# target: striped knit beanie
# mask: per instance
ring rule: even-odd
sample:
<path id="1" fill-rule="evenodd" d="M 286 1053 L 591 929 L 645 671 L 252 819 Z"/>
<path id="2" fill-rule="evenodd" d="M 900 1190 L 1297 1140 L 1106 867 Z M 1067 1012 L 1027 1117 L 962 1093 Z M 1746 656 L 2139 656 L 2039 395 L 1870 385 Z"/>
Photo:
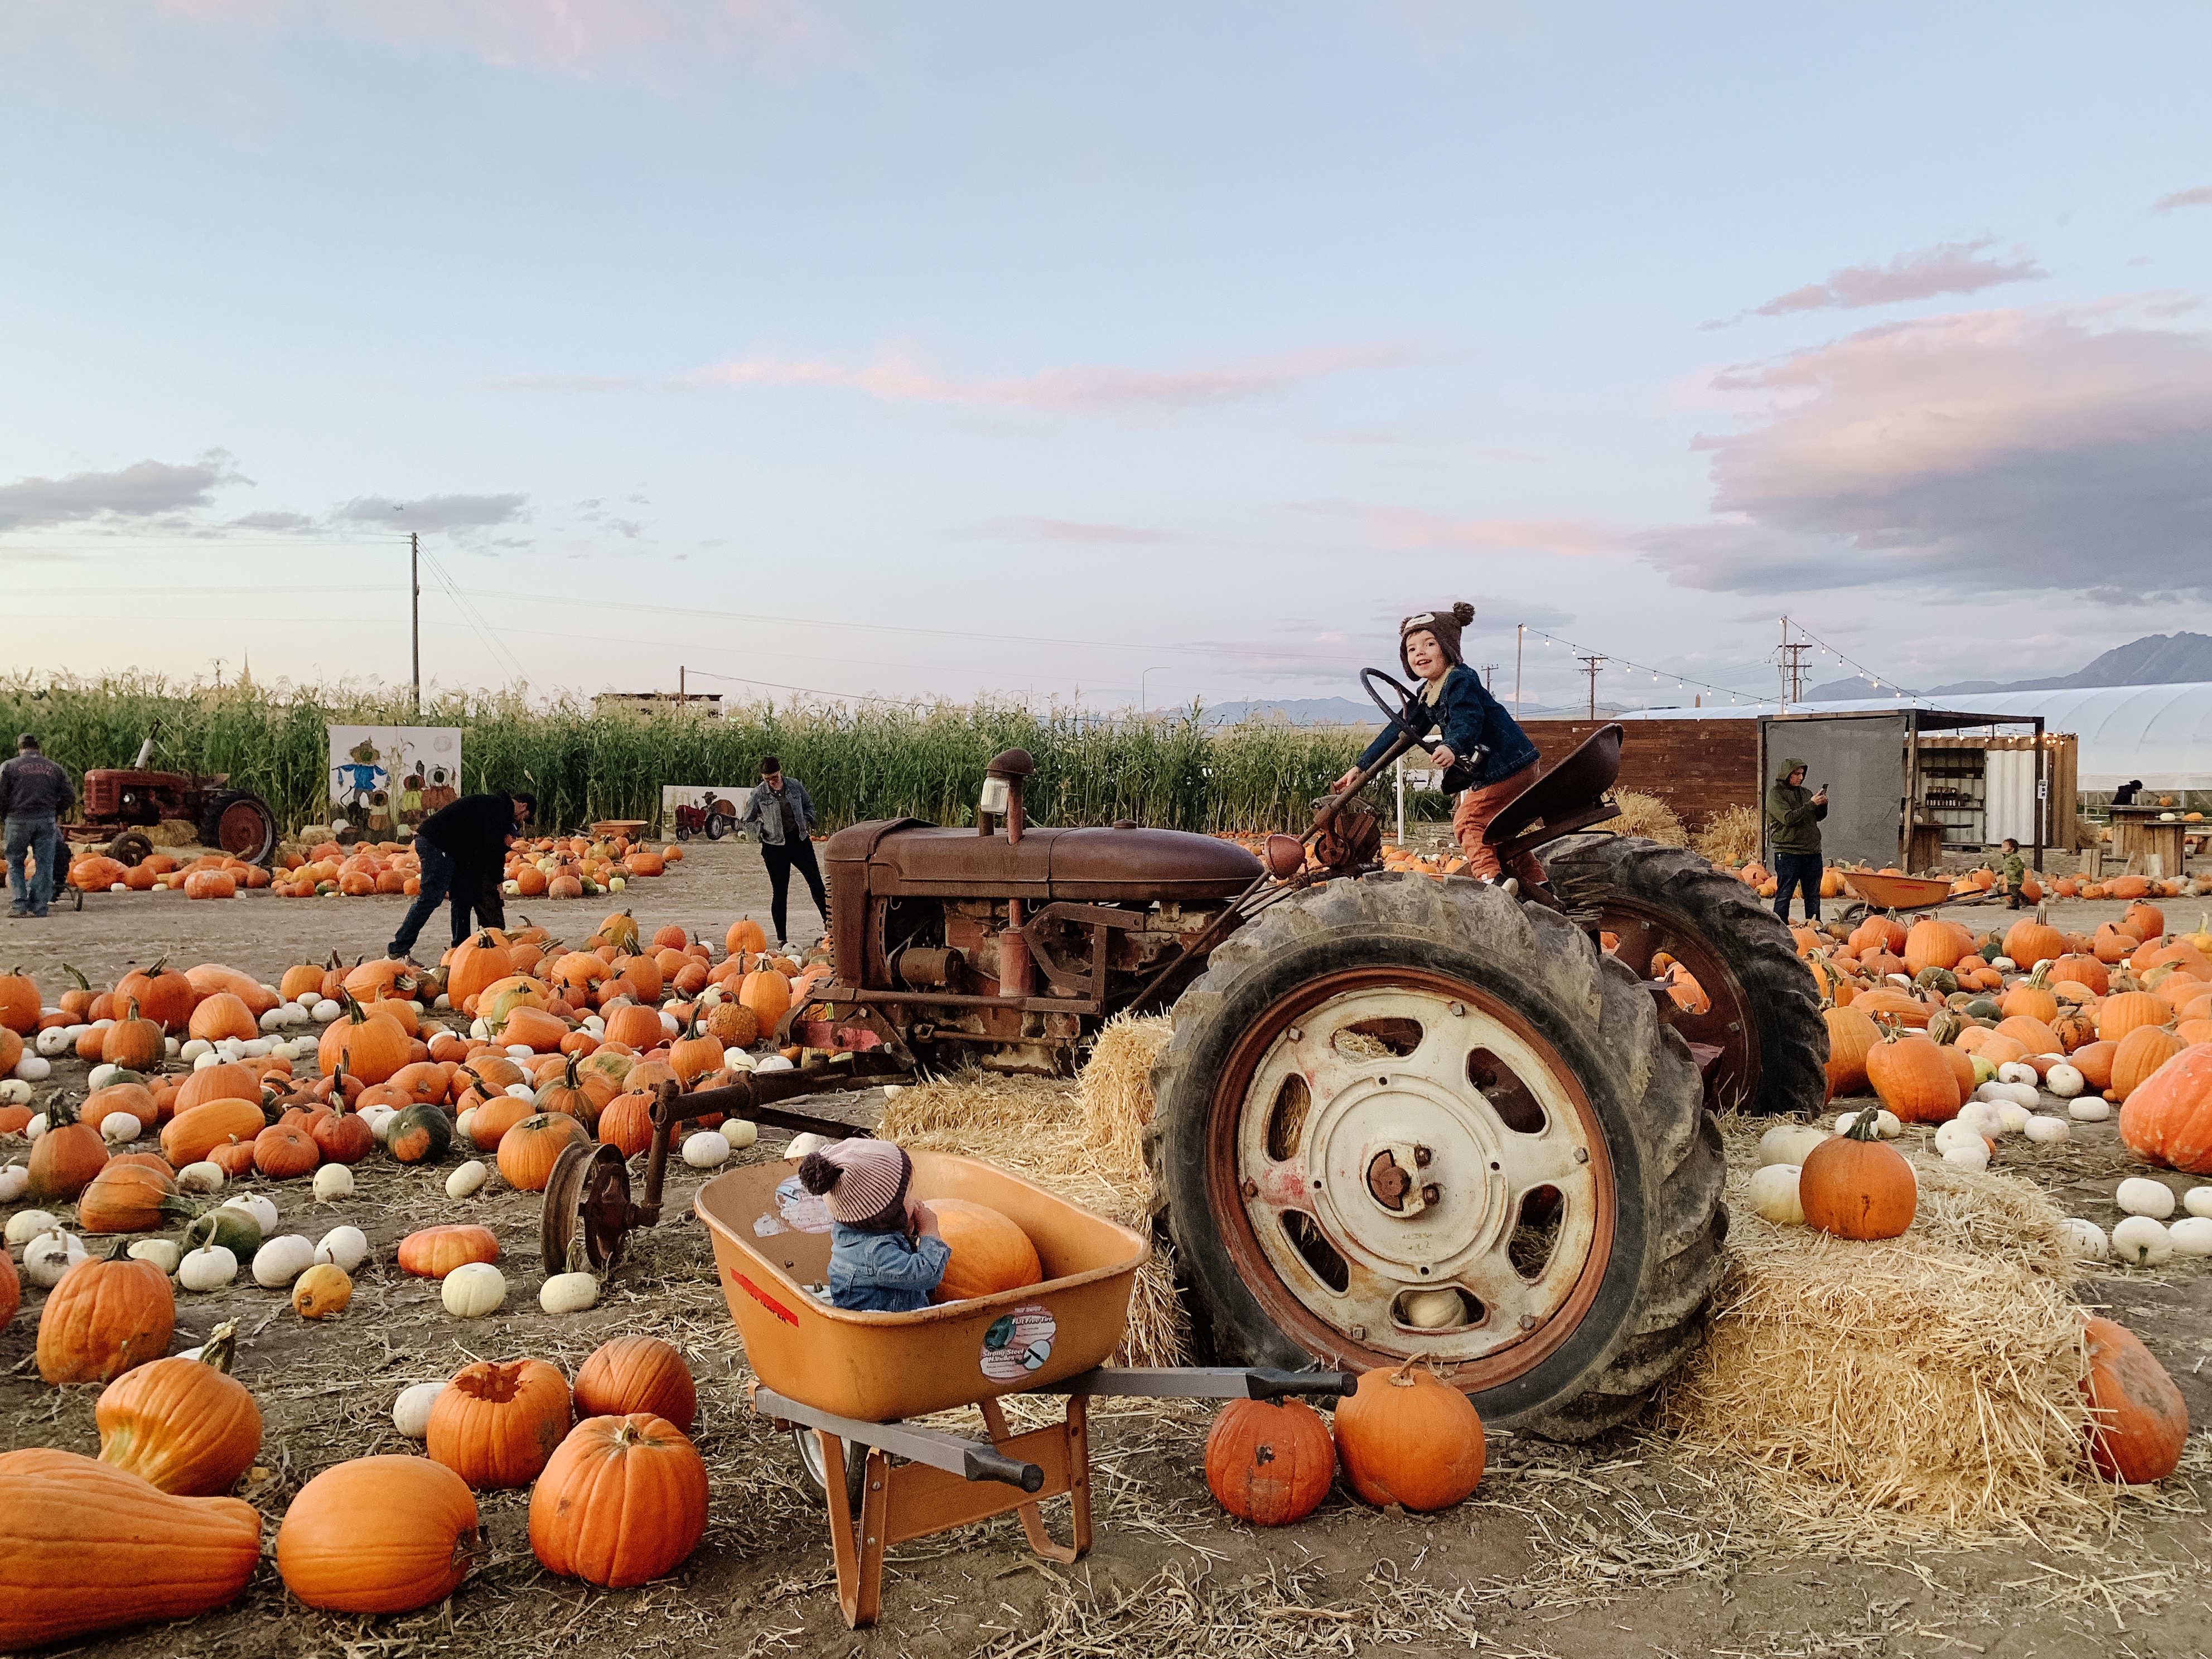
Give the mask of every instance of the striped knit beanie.
<path id="1" fill-rule="evenodd" d="M 799 1168 L 800 1182 L 808 1191 L 821 1196 L 832 1221 L 869 1231 L 888 1231 L 903 1226 L 904 1202 L 911 1176 L 911 1162 L 904 1151 L 891 1142 L 868 1137 L 840 1140 L 808 1155 Z"/>

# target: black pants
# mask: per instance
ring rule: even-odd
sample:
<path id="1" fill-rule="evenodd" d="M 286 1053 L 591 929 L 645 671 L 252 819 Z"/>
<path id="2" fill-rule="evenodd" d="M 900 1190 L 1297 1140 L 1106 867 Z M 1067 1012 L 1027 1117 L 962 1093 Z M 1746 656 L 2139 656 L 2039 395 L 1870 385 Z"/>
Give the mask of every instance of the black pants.
<path id="1" fill-rule="evenodd" d="M 794 869 L 803 877 L 826 929 L 828 922 L 828 901 L 811 842 L 803 839 L 791 844 L 761 843 L 763 859 L 772 887 L 771 913 L 778 943 L 788 939 L 787 920 L 790 875 Z"/>
<path id="2" fill-rule="evenodd" d="M 1820 884 L 1823 870 L 1822 859 L 1819 854 L 1777 853 L 1775 860 L 1778 887 L 1774 907 L 1775 915 L 1787 924 L 1793 890 L 1802 889 L 1806 920 L 1817 923 L 1820 919 Z"/>
<path id="3" fill-rule="evenodd" d="M 416 848 L 422 867 L 420 888 L 386 952 L 391 958 L 408 958 L 423 927 L 449 896 L 452 902 L 452 942 L 456 947 L 471 937 L 471 911 L 478 927 L 504 927 L 503 905 L 497 872 L 479 864 L 462 864 L 434 843 L 417 839 Z"/>

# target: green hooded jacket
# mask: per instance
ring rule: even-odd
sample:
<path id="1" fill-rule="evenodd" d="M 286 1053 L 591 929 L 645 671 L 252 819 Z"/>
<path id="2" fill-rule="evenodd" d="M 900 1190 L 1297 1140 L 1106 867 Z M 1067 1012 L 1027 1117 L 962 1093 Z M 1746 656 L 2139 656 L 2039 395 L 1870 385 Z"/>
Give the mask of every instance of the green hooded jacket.
<path id="1" fill-rule="evenodd" d="M 1784 757 L 1765 798 L 1765 816 L 1769 848 L 1774 854 L 1819 854 L 1822 849 L 1819 822 L 1826 817 L 1826 805 L 1814 804 L 1812 790 L 1787 782 L 1791 774 L 1807 764 L 1802 758 Z"/>

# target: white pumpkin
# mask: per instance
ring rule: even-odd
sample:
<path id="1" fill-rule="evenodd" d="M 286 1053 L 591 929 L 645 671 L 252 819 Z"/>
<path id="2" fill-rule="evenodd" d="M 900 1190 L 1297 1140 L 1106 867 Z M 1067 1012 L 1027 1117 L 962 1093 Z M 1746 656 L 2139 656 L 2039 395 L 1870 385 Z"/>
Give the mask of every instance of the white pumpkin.
<path id="1" fill-rule="evenodd" d="M 1990 1160 L 1987 1143 L 1978 1139 L 1971 1145 L 1964 1144 L 1954 1145 L 1942 1152 L 1943 1162 L 1949 1167 L 1975 1172 L 1985 1171 Z"/>
<path id="2" fill-rule="evenodd" d="M 1942 1154 L 1956 1148 L 1966 1147 L 1979 1152 L 1985 1158 L 1988 1151 L 1988 1143 L 1979 1128 L 1962 1117 L 1939 1124 L 1933 1138 L 1936 1149 Z"/>
<path id="3" fill-rule="evenodd" d="M 88 1258 L 85 1248 L 79 1237 L 58 1228 L 33 1237 L 24 1247 L 22 1276 L 39 1288 L 51 1289 L 71 1267 Z"/>
<path id="4" fill-rule="evenodd" d="M 194 1038 L 182 1044 L 179 1052 L 179 1058 L 187 1064 L 197 1067 L 199 1061 L 214 1052 L 214 1045 L 207 1040 Z"/>
<path id="5" fill-rule="evenodd" d="M 335 1000 L 328 999 L 319 999 L 309 1010 L 311 1018 L 315 1023 L 326 1024 L 336 1020 L 343 1011 L 343 1005 Z"/>
<path id="6" fill-rule="evenodd" d="M 751 1072 L 757 1069 L 757 1062 L 752 1055 L 744 1049 L 732 1047 L 725 1049 L 723 1057 L 725 1066 L 733 1072 Z"/>
<path id="7" fill-rule="evenodd" d="M 596 1304 L 599 1281 L 589 1272 L 577 1271 L 552 1275 L 542 1285 L 539 1299 L 542 1310 L 551 1316 L 586 1310 Z"/>
<path id="8" fill-rule="evenodd" d="M 29 1182 L 27 1166 L 12 1163 L 0 1169 L 0 1204 L 12 1204 L 21 1201 L 27 1194 Z"/>
<path id="9" fill-rule="evenodd" d="M 505 1277 L 494 1264 L 481 1262 L 469 1262 L 452 1270 L 442 1281 L 441 1293 L 443 1304 L 448 1313 L 461 1318 L 480 1318 L 496 1311 L 505 1301 L 507 1287 Z"/>
<path id="10" fill-rule="evenodd" d="M 1747 1199 L 1756 1213 L 1778 1226 L 1802 1224 L 1805 1218 L 1800 1195 L 1801 1167 L 1793 1164 L 1772 1164 L 1759 1167 L 1747 1185 Z"/>
<path id="11" fill-rule="evenodd" d="M 2035 1114 L 2026 1107 L 2008 1101 L 1998 1107 L 1998 1132 L 2002 1134 L 2023 1133 Z"/>
<path id="12" fill-rule="evenodd" d="M 2043 1085 L 2051 1093 L 2063 1099 L 2071 1099 L 2081 1094 L 2086 1085 L 2086 1079 L 2078 1068 L 2069 1064 L 2062 1063 L 2051 1066 L 2043 1079 Z"/>
<path id="13" fill-rule="evenodd" d="M 2115 1200 L 2120 1209 L 2130 1215 L 2143 1216 L 2161 1221 L 2173 1213 L 2177 1201 L 2172 1189 L 2160 1182 L 2140 1176 L 2122 1180 L 2115 1191 Z"/>
<path id="14" fill-rule="evenodd" d="M 179 1191 L 210 1195 L 221 1191 L 226 1179 L 220 1165 L 204 1160 L 187 1164 L 177 1172 L 177 1184 Z"/>
<path id="15" fill-rule="evenodd" d="M 447 1385 L 441 1382 L 428 1382 L 409 1386 L 401 1391 L 393 1407 L 392 1419 L 395 1429 L 404 1437 L 417 1440 L 426 1439 L 431 1413 L 437 1400 Z"/>
<path id="16" fill-rule="evenodd" d="M 21 1211 L 10 1217 L 5 1225 L 4 1237 L 6 1243 L 11 1245 L 27 1244 L 40 1236 L 58 1230 L 61 1225 L 60 1218 L 51 1212 L 40 1209 Z"/>
<path id="17" fill-rule="evenodd" d="M 1902 1121 L 1887 1109 L 1877 1109 L 1876 1137 L 1882 1139 L 1896 1139 L 1901 1136 L 1903 1130 Z M 1860 1115 L 1856 1112 L 1838 1114 L 1836 1124 L 1836 1133 L 1846 1133 Z"/>
<path id="18" fill-rule="evenodd" d="M 26 1051 L 19 1059 L 12 1074 L 15 1079 L 28 1084 L 35 1084 L 48 1081 L 52 1073 L 52 1061 L 41 1055 Z"/>
<path id="19" fill-rule="evenodd" d="M 472 1122 L 478 1109 L 472 1106 L 460 1112 L 454 1123 L 454 1134 L 457 1139 L 465 1141 L 472 1139 Z"/>
<path id="20" fill-rule="evenodd" d="M 2197 1257 L 2212 1256 L 2212 1218 L 2190 1216 L 2172 1223 L 2167 1231 L 2177 1255 Z"/>
<path id="21" fill-rule="evenodd" d="M 1828 1133 L 1816 1126 L 1781 1123 L 1768 1128 L 1763 1134 L 1759 1144 L 1759 1166 L 1785 1165 L 1800 1168 L 1811 1151 L 1829 1137 Z"/>
<path id="22" fill-rule="evenodd" d="M 818 1133 L 809 1132 L 793 1135 L 787 1145 L 786 1158 L 792 1160 L 799 1160 L 830 1144 L 828 1138 Z"/>
<path id="23" fill-rule="evenodd" d="M 2063 1224 L 2062 1236 L 2075 1259 L 2082 1261 L 2102 1261 L 2108 1255 L 2110 1246 L 2104 1231 L 2093 1222 L 2079 1218 L 2067 1219 Z"/>
<path id="24" fill-rule="evenodd" d="M 118 1080 L 125 1068 L 114 1063 L 103 1063 L 93 1067 L 88 1076 L 86 1086 L 88 1093 L 95 1093 L 111 1085 Z"/>
<path id="25" fill-rule="evenodd" d="M 272 1231 L 277 1218 L 277 1211 L 273 1202 L 261 1194 L 246 1193 L 234 1195 L 226 1200 L 221 1207 L 234 1209 L 252 1216 L 265 1237 Z"/>
<path id="26" fill-rule="evenodd" d="M 177 1243 L 167 1239 L 152 1238 L 138 1240 L 128 1247 L 126 1255 L 132 1259 L 148 1261 L 155 1265 L 167 1276 L 174 1275 L 179 1264 L 180 1251 Z"/>
<path id="27" fill-rule="evenodd" d="M 2194 1217 L 2212 1217 L 2212 1185 L 2192 1187 L 2183 1196 L 2182 1202 L 2188 1213 Z"/>
<path id="28" fill-rule="evenodd" d="M 449 1199 L 458 1200 L 470 1197 L 483 1187 L 489 1176 L 489 1168 L 483 1160 L 472 1159 L 459 1166 L 450 1173 L 444 1186 Z"/>
<path id="29" fill-rule="evenodd" d="M 1457 1291 L 1447 1289 L 1433 1288 L 1407 1292 L 1401 1302 L 1405 1322 L 1417 1328 L 1434 1329 L 1465 1322 L 1465 1305 Z"/>
<path id="30" fill-rule="evenodd" d="M 503 1091 L 507 1097 L 526 1101 L 533 1101 L 537 1091 L 530 1083 L 519 1083 L 507 1085 Z"/>
<path id="31" fill-rule="evenodd" d="M 708 1130 L 696 1133 L 685 1138 L 682 1146 L 682 1155 L 684 1162 L 691 1167 L 704 1169 L 716 1167 L 727 1160 L 731 1154 L 730 1144 L 719 1131 Z"/>
<path id="32" fill-rule="evenodd" d="M 49 1127 L 49 1113 L 40 1112 L 31 1118 L 26 1125 L 23 1133 L 27 1140 L 34 1145 L 44 1136 Z"/>
<path id="33" fill-rule="evenodd" d="M 273 1034 L 284 1029 L 289 1024 L 287 1008 L 280 1005 L 264 1012 L 257 1023 L 261 1030 Z"/>
<path id="34" fill-rule="evenodd" d="M 507 1044 L 503 1051 L 508 1057 L 519 1060 L 528 1060 L 533 1056 L 534 1052 L 528 1044 Z M 508 1085 L 507 1092 L 512 1094 L 518 1086 L 526 1089 L 526 1098 L 533 1091 L 529 1091 L 527 1085 Z"/>
<path id="35" fill-rule="evenodd" d="M 314 1263 L 315 1248 L 313 1243 L 301 1235 L 285 1235 L 266 1239 L 252 1258 L 252 1271 L 256 1282 L 264 1288 L 276 1289 L 286 1286 Z"/>
<path id="36" fill-rule="evenodd" d="M 669 1036 L 680 1036 L 683 1027 L 672 1014 L 664 1011 L 660 1015 L 664 1035 Z"/>
<path id="37" fill-rule="evenodd" d="M 26 1105 L 33 1099 L 34 1092 L 29 1084 L 12 1076 L 0 1081 L 0 1106 L 13 1105 Z"/>
<path id="38" fill-rule="evenodd" d="M 750 1148 L 757 1141 L 757 1127 L 751 1121 L 739 1118 L 726 1119 L 720 1127 L 720 1133 L 733 1152 Z"/>
<path id="39" fill-rule="evenodd" d="M 1966 1102 L 1954 1119 L 1949 1121 L 1968 1129 L 1985 1139 L 1995 1139 L 2003 1133 L 2002 1112 L 2003 1107 L 2016 1104 L 2012 1101 L 1995 1102 L 1977 1099 Z"/>
<path id="40" fill-rule="evenodd" d="M 2024 1132 L 2028 1140 L 2036 1145 L 2055 1145 L 2066 1141 L 2070 1134 L 2070 1127 L 2067 1120 L 2049 1115 L 2033 1115 L 2028 1118 Z"/>
<path id="41" fill-rule="evenodd" d="M 112 1146 L 126 1145 L 137 1139 L 141 1131 L 139 1121 L 131 1111 L 118 1109 L 109 1111 L 100 1122 L 100 1133 L 104 1143 Z"/>
<path id="42" fill-rule="evenodd" d="M 183 1255 L 175 1274 L 181 1287 L 194 1292 L 209 1292 L 226 1286 L 235 1279 L 239 1267 L 234 1254 L 227 1247 L 210 1243 Z"/>
<path id="43" fill-rule="evenodd" d="M 2008 1084 L 2020 1084 L 2033 1087 L 2039 1083 L 2039 1076 L 2033 1066 L 2022 1061 L 2005 1061 L 1997 1067 L 1996 1080 Z"/>
<path id="44" fill-rule="evenodd" d="M 380 1104 L 362 1109 L 359 1115 L 378 1144 L 386 1145 L 391 1124 L 398 1114 L 396 1109 Z"/>
<path id="45" fill-rule="evenodd" d="M 1990 962 L 1990 966 L 2001 973 L 2017 971 L 2017 963 L 2008 956 L 1999 956 Z"/>
<path id="46" fill-rule="evenodd" d="M 2139 1267 L 2156 1266 L 2170 1260 L 2175 1250 L 2168 1231 L 2156 1218 L 2139 1214 L 2127 1216 L 2113 1228 L 2111 1237 L 2114 1256 L 2127 1265 Z"/>
<path id="47" fill-rule="evenodd" d="M 765 1073 L 792 1071 L 795 1068 L 793 1062 L 781 1054 L 771 1054 L 757 1060 L 755 1069 L 759 1073 Z"/>
<path id="48" fill-rule="evenodd" d="M 211 1048 L 201 1054 L 191 1063 L 195 1072 L 210 1068 L 226 1063 L 226 1057 L 219 1051 Z"/>
<path id="49" fill-rule="evenodd" d="M 2085 1093 L 2069 1101 L 2068 1107 L 2069 1117 L 2075 1121 L 2087 1122 L 2100 1122 L 2108 1120 L 2112 1115 L 2112 1105 L 2100 1097 Z"/>
<path id="50" fill-rule="evenodd" d="M 361 1229 L 349 1225 L 341 1225 L 330 1231 L 317 1243 L 314 1252 L 314 1263 L 333 1265 L 349 1274 L 353 1273 L 368 1255 L 368 1242 Z"/>
<path id="51" fill-rule="evenodd" d="M 39 1056 L 50 1058 L 58 1057 L 73 1049 L 86 1028 L 74 1027 L 49 1027 L 40 1031 L 28 1048 Z"/>
<path id="52" fill-rule="evenodd" d="M 1975 1101 L 1991 1103 L 2008 1101 L 2032 1109 L 2038 1103 L 2039 1097 L 2037 1090 L 2028 1084 L 1996 1081 L 1982 1085 L 1975 1092 Z"/>

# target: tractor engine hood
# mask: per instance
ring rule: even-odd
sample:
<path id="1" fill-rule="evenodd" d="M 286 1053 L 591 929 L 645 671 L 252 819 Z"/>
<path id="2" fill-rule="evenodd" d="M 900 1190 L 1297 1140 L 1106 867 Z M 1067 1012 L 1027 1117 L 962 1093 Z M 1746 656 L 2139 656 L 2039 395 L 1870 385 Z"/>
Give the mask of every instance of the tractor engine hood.
<path id="1" fill-rule="evenodd" d="M 835 878 L 847 881 L 866 871 L 861 890 L 875 896 L 1000 897 L 1095 902 L 1137 899 L 1185 902 L 1229 900 L 1243 893 L 1261 872 L 1258 859 L 1234 843 L 1191 833 L 1140 828 L 1032 828 L 1011 846 L 1003 831 L 981 836 L 972 830 L 940 828 L 907 819 L 857 823 L 830 836 L 826 850 Z"/>

